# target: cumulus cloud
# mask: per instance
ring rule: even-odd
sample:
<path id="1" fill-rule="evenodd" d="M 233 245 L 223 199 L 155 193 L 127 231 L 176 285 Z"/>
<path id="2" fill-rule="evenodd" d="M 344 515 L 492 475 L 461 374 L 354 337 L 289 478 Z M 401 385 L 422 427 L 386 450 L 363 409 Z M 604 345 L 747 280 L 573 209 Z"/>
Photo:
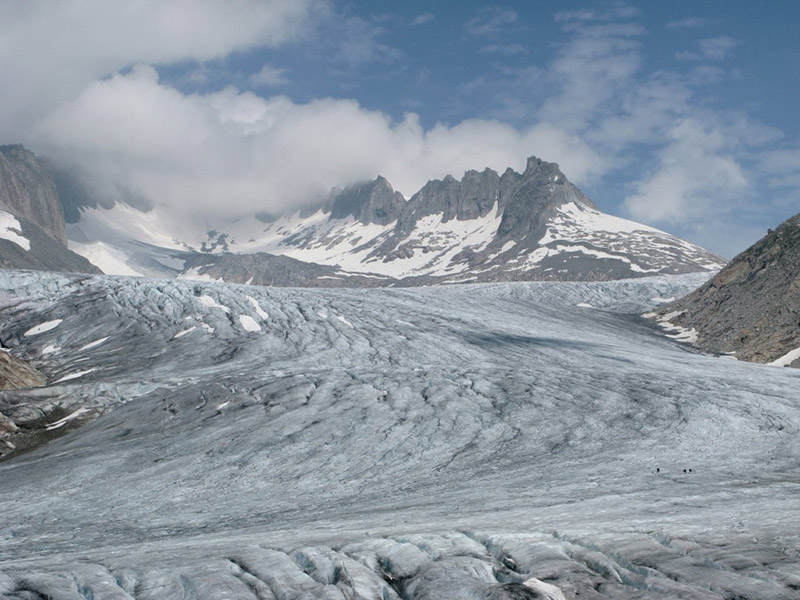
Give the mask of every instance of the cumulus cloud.
<path id="1" fill-rule="evenodd" d="M 796 146 L 766 155 L 762 148 L 779 140 L 781 133 L 737 115 L 716 111 L 703 89 L 727 76 L 719 64 L 685 63 L 683 71 L 647 71 L 642 45 L 647 33 L 636 21 L 638 9 L 622 3 L 557 15 L 564 37 L 549 63 L 524 63 L 524 48 L 496 36 L 519 26 L 519 14 L 499 8 L 483 9 L 465 25 L 469 40 L 484 57 L 506 53 L 516 58 L 458 87 L 460 99 L 492 98 L 496 105 L 483 118 L 423 127 L 414 112 L 397 119 L 347 99 L 325 97 L 303 103 L 275 93 L 271 87 L 286 84 L 287 72 L 273 57 L 226 80 L 239 86 L 208 92 L 231 53 L 297 42 L 313 31 L 321 61 L 347 65 L 352 73 L 402 63 L 403 53 L 383 43 L 387 31 L 373 21 L 337 12 L 328 0 L 179 0 L 169 3 L 137 3 L 109 0 L 100 8 L 87 0 L 66 2 L 0 4 L 0 81 L 15 83 L 0 87 L 0 128 L 9 141 L 20 141 L 84 173 L 92 190 L 108 199 L 144 199 L 153 206 L 167 206 L 189 219 L 235 218 L 256 212 L 282 212 L 322 200 L 332 188 L 383 174 L 408 197 L 429 179 L 461 174 L 468 169 L 521 169 L 531 153 L 559 163 L 571 181 L 590 187 L 622 176 L 631 183 L 619 196 L 594 198 L 602 206 L 652 224 L 674 224 L 676 233 L 694 232 L 693 241 L 718 243 L 725 222 L 718 214 L 746 204 L 757 185 L 770 185 L 788 198 L 793 187 L 800 187 Z M 707 61 L 720 60 L 738 43 L 730 37 L 703 39 L 692 52 Z M 695 224 L 714 212 L 714 225 L 701 232 Z M 177 62 L 188 63 L 181 76 L 164 67 Z"/>
<path id="2" fill-rule="evenodd" d="M 669 132 L 669 142 L 660 154 L 658 166 L 653 174 L 636 185 L 636 191 L 625 199 L 624 206 L 633 217 L 650 221 L 669 222 L 680 222 L 703 218 L 716 211 L 727 212 L 733 200 L 739 197 L 748 185 L 748 179 L 736 159 L 729 153 L 730 141 L 724 133 L 692 119 L 686 119 L 676 124 Z"/>
<path id="3" fill-rule="evenodd" d="M 92 81 L 112 74 L 135 63 L 162 64 L 185 60 L 202 61 L 226 56 L 232 52 L 256 46 L 277 46 L 304 35 L 321 0 L 241 0 L 235 3 L 224 0 L 177 0 L 169 2 L 131 2 L 124 0 L 105 0 L 101 3 L 84 0 L 65 2 L 52 0 L 40 2 L 0 2 L 0 93 L 0 127 L 8 137 L 23 137 L 27 129 L 36 118 L 61 102 L 72 99 Z"/>
<path id="4" fill-rule="evenodd" d="M 60 161 L 76 161 L 99 193 L 108 196 L 134 195 L 146 198 L 153 206 L 167 205 L 188 215 L 233 219 L 255 212 L 279 212 L 321 200 L 335 186 L 384 175 L 404 194 L 411 195 L 429 179 L 489 166 L 502 172 L 509 165 L 522 170 L 526 156 L 538 148 L 547 148 L 547 160 L 559 160 L 572 178 L 579 180 L 597 170 L 603 161 L 579 138 L 543 124 L 521 131 L 497 121 L 468 120 L 451 127 L 439 124 L 426 132 L 412 112 L 396 123 L 380 112 L 367 110 L 350 100 L 323 99 L 300 105 L 282 96 L 266 98 L 231 88 L 211 94 L 184 94 L 160 82 L 155 68 L 138 64 L 130 72 L 92 83 L 73 101 L 65 104 L 41 121 L 36 131 L 37 144 Z"/>

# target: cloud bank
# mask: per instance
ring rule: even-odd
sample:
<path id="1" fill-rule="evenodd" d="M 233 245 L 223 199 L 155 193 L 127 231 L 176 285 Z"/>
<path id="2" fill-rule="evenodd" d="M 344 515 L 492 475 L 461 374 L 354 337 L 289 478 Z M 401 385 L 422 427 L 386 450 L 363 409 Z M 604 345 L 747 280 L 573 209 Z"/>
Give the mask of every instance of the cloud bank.
<path id="1" fill-rule="evenodd" d="M 752 205 L 753 190 L 760 184 L 781 187 L 784 200 L 800 182 L 797 148 L 779 144 L 782 133 L 751 121 L 742 113 L 712 109 L 704 99 L 705 87 L 725 77 L 724 62 L 740 42 L 730 37 L 699 38 L 695 46 L 678 55 L 682 71 L 647 71 L 644 46 L 648 33 L 638 22 L 639 10 L 620 3 L 605 11 L 585 10 L 556 14 L 554 26 L 563 32 L 549 62 L 500 69 L 463 84 L 462 89 L 496 99 L 496 115 L 424 127 L 414 112 L 397 120 L 348 98 L 319 98 L 304 102 L 273 93 L 304 74 L 267 56 L 252 74 L 241 77 L 259 94 L 231 86 L 211 92 L 189 93 L 158 74 L 165 66 L 186 63 L 195 68 L 186 76 L 206 80 L 223 68 L 226 57 L 256 49 L 290 47 L 323 37 L 331 59 L 344 65 L 367 64 L 387 69 L 404 61 L 404 51 L 384 43 L 382 27 L 356 15 L 339 13 L 332 0 L 182 0 L 167 3 L 55 1 L 0 4 L 0 127 L 9 142 L 21 141 L 84 174 L 95 192 L 107 198 L 140 197 L 193 219 L 237 218 L 255 212 L 282 212 L 320 201 L 334 187 L 383 175 L 408 197 L 429 179 L 485 167 L 521 169 L 531 153 L 559 163 L 569 178 L 580 185 L 597 186 L 623 173 L 629 184 L 617 187 L 616 207 L 637 220 L 664 226 L 699 241 L 718 239 L 698 225 L 712 217 L 724 226 L 733 210 Z M 481 55 L 525 56 L 524 49 L 495 41 L 525 25 L 512 9 L 484 9 L 464 18 L 463 32 Z M 705 21 L 690 18 L 666 24 L 665 31 L 703 28 Z M 440 21 L 427 12 L 412 21 L 432 27 Z"/>
<path id="2" fill-rule="evenodd" d="M 238 217 L 255 212 L 277 212 L 320 201 L 334 186 L 384 175 L 404 194 L 410 195 L 431 178 L 488 166 L 501 171 L 510 165 L 522 169 L 529 148 L 548 148 L 548 160 L 561 157 L 573 178 L 587 174 L 601 161 L 577 138 L 541 125 L 522 131 L 496 121 L 471 120 L 451 127 L 439 125 L 425 132 L 412 112 L 396 124 L 381 112 L 365 110 L 352 100 L 321 99 L 298 105 L 282 95 L 268 98 L 230 88 L 208 95 L 186 95 L 160 82 L 155 68 L 138 64 L 128 73 L 92 83 L 72 101 L 62 105 L 37 124 L 36 137 L 40 145 L 63 162 L 74 160 L 94 184 L 97 192 L 107 196 L 132 189 L 156 205 L 163 204 L 188 214 L 199 213 L 216 217 Z"/>

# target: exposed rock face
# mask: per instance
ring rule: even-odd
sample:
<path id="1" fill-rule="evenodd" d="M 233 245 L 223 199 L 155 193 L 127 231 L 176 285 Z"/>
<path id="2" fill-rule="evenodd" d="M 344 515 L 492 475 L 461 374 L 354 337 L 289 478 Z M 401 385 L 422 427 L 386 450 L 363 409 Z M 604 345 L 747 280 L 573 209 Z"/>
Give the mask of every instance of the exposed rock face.
<path id="1" fill-rule="evenodd" d="M 19 145 L 0 146 L 0 208 L 20 217 L 24 217 L 41 228 L 65 247 L 67 240 L 63 213 L 54 181 L 47 167 L 30 151 Z"/>
<path id="2" fill-rule="evenodd" d="M 101 270 L 92 264 L 85 258 L 71 251 L 64 245 L 55 239 L 40 226 L 22 217 L 14 217 L 14 230 L 19 234 L 8 236 L 12 239 L 4 239 L 4 233 L 2 224 L 0 224 L 0 268 L 7 269 L 29 269 L 34 270 L 100 274 Z M 0 218 L 10 216 L 5 212 L 0 210 Z"/>
<path id="3" fill-rule="evenodd" d="M 0 351 L 0 390 L 6 390 L 37 387 L 43 386 L 46 382 L 46 377 L 33 367 L 23 360 L 19 359 L 5 351 Z M 2 428 L 2 423 L 0 423 L 0 428 Z"/>
<path id="4" fill-rule="evenodd" d="M 9 408 L 3 392 L 7 390 L 21 390 L 42 387 L 47 383 L 47 379 L 44 375 L 28 363 L 14 356 L 3 348 L 0 352 L 0 459 L 20 449 L 22 440 L 26 438 L 26 431 L 21 431 L 18 425 L 12 417 L 3 413 Z M 25 447 L 24 440 L 21 446 Z"/>
<path id="5" fill-rule="evenodd" d="M 776 361 L 780 364 L 800 367 L 800 350 L 795 357 L 790 353 L 800 348 L 800 213 L 788 220 L 755 244 L 732 260 L 720 273 L 704 285 L 684 298 L 663 307 L 658 312 L 671 323 L 697 332 L 696 344 L 707 351 L 717 353 L 732 353 L 738 359 L 765 363 Z"/>
<path id="6" fill-rule="evenodd" d="M 331 211 L 331 218 L 345 218 L 351 215 L 364 224 L 376 223 L 382 225 L 388 224 L 396 220 L 405 202 L 401 193 L 395 192 L 387 180 L 379 176 L 376 180 L 347 188 L 336 196 Z"/>

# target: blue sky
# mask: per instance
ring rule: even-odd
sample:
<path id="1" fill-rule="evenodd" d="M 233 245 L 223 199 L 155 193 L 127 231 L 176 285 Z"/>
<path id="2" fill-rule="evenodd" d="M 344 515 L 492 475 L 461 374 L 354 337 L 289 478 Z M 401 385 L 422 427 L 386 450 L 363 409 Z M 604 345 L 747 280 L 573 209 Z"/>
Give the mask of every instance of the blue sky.
<path id="1" fill-rule="evenodd" d="M 559 163 L 566 174 L 605 211 L 659 227 L 730 257 L 800 210 L 800 121 L 797 117 L 800 1 L 780 0 L 760 4 L 740 1 L 567 2 L 563 1 L 461 2 L 298 0 L 184 0 L 147 4 L 109 0 L 100 5 L 83 1 L 24 3 L 0 0 L 0 125 L 9 142 L 20 141 L 81 171 L 98 193 L 121 196 L 132 193 L 159 205 L 203 219 L 235 218 L 251 212 L 288 210 L 316 201 L 332 187 L 382 174 L 408 196 L 428 179 L 473 168 L 522 169 L 529 154 Z"/>

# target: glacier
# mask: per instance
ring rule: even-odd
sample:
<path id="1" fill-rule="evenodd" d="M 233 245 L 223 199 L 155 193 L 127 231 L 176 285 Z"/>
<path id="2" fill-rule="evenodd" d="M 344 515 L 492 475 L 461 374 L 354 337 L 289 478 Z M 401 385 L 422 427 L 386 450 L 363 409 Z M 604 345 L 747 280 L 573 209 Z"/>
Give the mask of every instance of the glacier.
<path id="1" fill-rule="evenodd" d="M 0 461 L 0 599 L 329 598 L 419 599 L 584 598 L 798 599 L 800 590 L 800 371 L 705 355 L 663 334 L 657 324 L 640 316 L 667 298 L 680 297 L 703 282 L 707 273 L 591 283 L 524 282 L 393 289 L 304 289 L 243 286 L 215 282 L 4 271 L 0 273 L 0 339 L 9 350 L 46 373 L 51 383 L 41 388 L 0 392 L 0 410 L 24 431 L 39 428 L 50 442 Z"/>

